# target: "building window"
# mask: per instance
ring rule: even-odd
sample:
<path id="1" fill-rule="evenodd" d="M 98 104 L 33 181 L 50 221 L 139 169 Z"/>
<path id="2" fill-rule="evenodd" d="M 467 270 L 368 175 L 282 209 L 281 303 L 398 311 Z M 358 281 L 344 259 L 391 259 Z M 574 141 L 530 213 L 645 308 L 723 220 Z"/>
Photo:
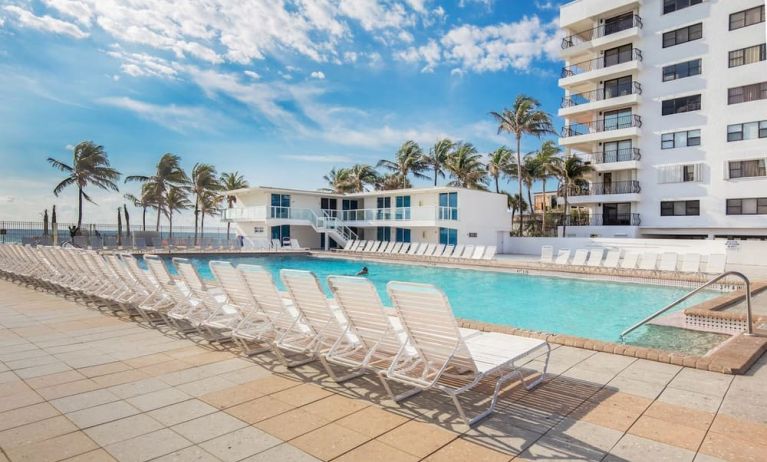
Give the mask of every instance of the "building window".
<path id="1" fill-rule="evenodd" d="M 411 242 L 411 230 L 406 228 L 395 228 L 395 238 L 396 242 L 403 242 L 407 243 Z"/>
<path id="2" fill-rule="evenodd" d="M 699 200 L 690 200 L 686 201 L 661 201 L 661 216 L 700 216 L 700 207 Z"/>
<path id="3" fill-rule="evenodd" d="M 767 138 L 767 120 L 762 121 L 728 125 L 727 130 L 727 141 L 729 142 L 763 138 Z"/>
<path id="4" fill-rule="evenodd" d="M 663 82 L 670 81 L 701 74 L 702 72 L 702 59 L 697 59 L 688 61 L 663 67 Z"/>
<path id="5" fill-rule="evenodd" d="M 761 5 L 747 10 L 734 13 L 731 14 L 729 18 L 729 29 L 734 30 L 760 23 L 765 21 L 765 5 Z"/>
<path id="6" fill-rule="evenodd" d="M 271 209 L 270 218 L 289 218 L 290 208 L 290 202 L 291 198 L 290 195 L 278 194 L 271 194 Z"/>
<path id="7" fill-rule="evenodd" d="M 662 116 L 682 113 L 699 110 L 701 109 L 701 95 L 693 95 L 689 96 L 683 97 L 662 101 Z"/>
<path id="8" fill-rule="evenodd" d="M 686 8 L 690 6 L 702 3 L 702 0 L 664 0 L 663 5 L 663 14 L 667 14 L 676 11 Z"/>
<path id="9" fill-rule="evenodd" d="M 661 134 L 662 145 L 662 149 L 670 149 L 684 147 L 697 146 L 701 144 L 701 132 L 699 128 L 695 130 L 684 131 Z"/>
<path id="10" fill-rule="evenodd" d="M 767 214 L 767 198 L 747 198 L 743 199 L 727 199 L 726 204 L 726 215 L 762 215 Z"/>
<path id="11" fill-rule="evenodd" d="M 633 49 L 632 44 L 628 44 L 622 46 L 606 50 L 605 51 L 603 57 L 604 63 L 604 67 L 607 67 L 631 61 L 633 58 Z"/>
<path id="12" fill-rule="evenodd" d="M 450 245 L 457 245 L 457 230 L 452 228 L 445 228 L 439 227 L 439 244 Z"/>
<path id="13" fill-rule="evenodd" d="M 457 192 L 451 192 L 449 193 L 439 193 L 439 220 L 458 220 L 457 197 Z"/>
<path id="14" fill-rule="evenodd" d="M 728 162 L 729 179 L 767 176 L 765 169 L 765 159 L 754 159 L 756 160 L 734 161 Z"/>
<path id="15" fill-rule="evenodd" d="M 753 101 L 764 99 L 767 99 L 767 82 L 763 82 L 759 83 L 738 87 L 728 89 L 728 104 L 736 104 Z"/>
<path id="16" fill-rule="evenodd" d="M 702 38 L 702 30 L 703 28 L 702 23 L 698 23 L 675 30 L 667 32 L 663 34 L 663 48 L 666 48 Z"/>
<path id="17" fill-rule="evenodd" d="M 391 228 L 387 227 L 377 227 L 377 240 L 380 241 L 391 241 Z"/>
<path id="18" fill-rule="evenodd" d="M 703 163 L 684 164 L 662 165 L 657 167 L 658 171 L 658 183 L 661 184 L 675 183 L 692 182 L 700 182 L 702 178 L 702 173 Z"/>
<path id="19" fill-rule="evenodd" d="M 766 54 L 767 48 L 765 44 L 761 44 L 729 52 L 729 67 L 731 68 L 763 61 L 766 59 Z"/>

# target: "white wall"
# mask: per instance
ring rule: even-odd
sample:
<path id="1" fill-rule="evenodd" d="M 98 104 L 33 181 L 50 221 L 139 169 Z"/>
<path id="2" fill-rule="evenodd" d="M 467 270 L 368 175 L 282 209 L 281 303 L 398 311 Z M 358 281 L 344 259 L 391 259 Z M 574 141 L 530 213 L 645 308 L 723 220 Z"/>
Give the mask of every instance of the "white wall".
<path id="1" fill-rule="evenodd" d="M 503 253 L 508 254 L 531 255 L 540 256 L 542 245 L 552 245 L 556 253 L 560 249 L 599 248 L 652 249 L 659 251 L 671 251 L 681 253 L 697 252 L 706 254 L 715 253 L 726 253 L 726 240 L 700 240 L 666 239 L 596 238 L 548 238 L 506 237 L 504 240 Z M 747 241 L 763 244 L 765 255 L 767 255 L 767 242 L 755 241 Z"/>

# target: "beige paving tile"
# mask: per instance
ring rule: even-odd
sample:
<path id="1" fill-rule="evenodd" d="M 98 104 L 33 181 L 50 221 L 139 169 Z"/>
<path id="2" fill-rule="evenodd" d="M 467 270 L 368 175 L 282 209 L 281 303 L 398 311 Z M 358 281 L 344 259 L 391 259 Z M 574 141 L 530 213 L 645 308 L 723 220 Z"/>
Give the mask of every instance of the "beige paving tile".
<path id="1" fill-rule="evenodd" d="M 303 410 L 319 416 L 329 421 L 333 421 L 354 413 L 371 405 L 370 401 L 366 401 L 349 398 L 336 394 L 332 394 L 331 396 L 315 401 L 302 407 Z"/>
<path id="2" fill-rule="evenodd" d="M 139 368 L 168 361 L 172 359 L 171 357 L 163 353 L 155 353 L 125 360 L 123 362 L 130 366 L 134 368 Z"/>
<path id="3" fill-rule="evenodd" d="M 623 432 L 584 421 L 580 421 L 569 418 L 565 418 L 549 432 L 545 436 L 546 438 L 553 439 L 567 446 L 581 447 L 598 451 L 605 452 L 609 451 L 620 439 L 623 435 Z"/>
<path id="4" fill-rule="evenodd" d="M 123 399 L 130 398 L 169 388 L 170 386 L 163 382 L 155 378 L 149 378 L 113 386 L 108 388 L 108 390 Z"/>
<path id="5" fill-rule="evenodd" d="M 59 415 L 59 411 L 48 403 L 44 402 L 0 413 L 0 431 L 1 431 L 38 421 Z"/>
<path id="6" fill-rule="evenodd" d="M 302 406 L 317 400 L 330 396 L 332 392 L 317 385 L 311 383 L 308 383 L 277 392 L 271 395 L 272 397 L 296 406 Z"/>
<path id="7" fill-rule="evenodd" d="M 43 441 L 37 443 L 11 448 L 5 452 L 13 462 L 50 462 L 57 461 L 98 449 L 98 446 L 82 432 L 73 432 Z"/>
<path id="8" fill-rule="evenodd" d="M 84 430 L 87 435 L 102 447 L 148 433 L 162 429 L 163 425 L 145 414 L 138 414 L 89 428 Z"/>
<path id="9" fill-rule="evenodd" d="M 657 462 L 677 462 L 692 461 L 694 457 L 695 453 L 691 451 L 635 436 L 627 434 L 622 438 L 604 459 L 605 462 L 643 461 L 642 460 Z"/>
<path id="10" fill-rule="evenodd" d="M 257 365 L 254 365 L 221 374 L 220 377 L 233 383 L 240 384 L 244 384 L 252 381 L 270 376 L 272 374 L 269 370 Z"/>
<path id="11" fill-rule="evenodd" d="M 26 380 L 27 384 L 33 388 L 36 389 L 72 382 L 84 379 L 86 377 L 75 369 L 63 372 L 32 378 Z"/>
<path id="12" fill-rule="evenodd" d="M 605 452 L 587 445 L 572 444 L 570 441 L 564 441 L 559 438 L 559 435 L 546 435 L 526 449 L 518 456 L 513 459 L 516 462 L 532 462 L 577 461 L 599 461 L 605 456 Z"/>
<path id="13" fill-rule="evenodd" d="M 19 446 L 35 443 L 78 430 L 76 426 L 64 416 L 58 416 L 28 424 L 0 432 L 0 446 L 6 450 Z"/>
<path id="14" fill-rule="evenodd" d="M 198 446 L 191 446 L 186 448 L 182 449 L 153 460 L 153 462 L 216 462 L 220 460 Z"/>
<path id="15" fill-rule="evenodd" d="M 678 388 L 673 388 L 669 387 L 664 390 L 658 398 L 659 401 L 667 403 L 711 413 L 715 413 L 721 404 L 722 398 L 711 395 Z"/>
<path id="16" fill-rule="evenodd" d="M 350 450 L 365 443 L 371 439 L 370 437 L 336 424 L 331 423 L 296 438 L 290 444 L 319 459 L 326 461 L 333 459 Z"/>
<path id="17" fill-rule="evenodd" d="M 155 409 L 191 399 L 192 397 L 174 388 L 168 388 L 126 399 L 127 401 L 142 411 L 145 412 Z"/>
<path id="18" fill-rule="evenodd" d="M 651 417 L 645 415 L 639 418 L 629 430 L 628 433 L 659 442 L 696 452 L 702 441 L 707 431 Z"/>
<path id="19" fill-rule="evenodd" d="M 186 447 L 191 446 L 190 442 L 169 429 L 164 429 L 153 432 L 107 446 L 105 449 L 113 456 L 122 462 L 138 462 L 153 459 L 177 451 Z"/>
<path id="20" fill-rule="evenodd" d="M 298 380 L 292 379 L 276 375 L 267 377 L 250 382 L 259 388 L 256 388 L 261 391 L 263 395 L 275 393 L 285 389 L 297 386 L 301 384 Z"/>
<path id="21" fill-rule="evenodd" d="M 259 382 L 250 382 L 201 395 L 200 399 L 220 409 L 224 409 L 264 396 L 262 389 L 263 388 Z"/>
<path id="22" fill-rule="evenodd" d="M 681 406 L 666 403 L 659 401 L 654 401 L 645 412 L 644 415 L 669 422 L 673 424 L 682 425 L 703 431 L 708 430 L 714 418 L 715 414 Z"/>
<path id="23" fill-rule="evenodd" d="M 90 378 L 124 371 L 132 369 L 132 367 L 128 365 L 123 362 L 118 361 L 89 367 L 79 368 L 78 371 L 85 376 Z"/>
<path id="24" fill-rule="evenodd" d="M 209 377 L 204 379 L 182 384 L 175 387 L 179 390 L 191 396 L 199 397 L 203 395 L 231 387 L 232 383 L 225 380 L 219 377 Z"/>
<path id="25" fill-rule="evenodd" d="M 101 387 L 109 387 L 113 386 L 137 381 L 148 378 L 150 375 L 140 370 L 135 370 L 135 369 L 94 377 L 92 380 L 97 383 Z"/>
<path id="26" fill-rule="evenodd" d="M 105 389 L 101 389 L 75 395 L 71 395 L 66 397 L 53 400 L 49 402 L 62 413 L 67 413 L 111 402 L 118 401 L 119 397 Z"/>
<path id="27" fill-rule="evenodd" d="M 0 412 L 2 412 L 28 406 L 34 404 L 44 401 L 41 396 L 33 391 L 26 391 L 19 393 L 17 393 L 0 398 Z"/>
<path id="28" fill-rule="evenodd" d="M 633 424 L 652 402 L 651 400 L 637 396 L 623 393 L 604 390 L 587 401 L 575 410 L 570 417 L 624 432 Z"/>
<path id="29" fill-rule="evenodd" d="M 765 460 L 765 454 L 767 454 L 767 444 L 760 440 L 752 439 L 748 441 L 741 439 L 730 438 L 726 435 L 715 432 L 709 432 L 706 436 L 700 448 L 700 453 L 719 458 L 724 460 L 736 462 L 760 462 Z"/>
<path id="30" fill-rule="evenodd" d="M 762 443 L 762 445 L 767 446 L 767 421 L 760 422 L 736 418 L 720 413 L 715 418 L 710 428 L 710 432 L 718 433 L 725 437 L 736 440 L 753 441 Z"/>
<path id="31" fill-rule="evenodd" d="M 375 406 L 369 406 L 359 411 L 337 420 L 335 423 L 369 436 L 373 438 L 389 431 L 394 428 L 403 424 L 410 419 L 384 410 Z"/>
<path id="32" fill-rule="evenodd" d="M 225 410 L 225 412 L 251 424 L 255 424 L 262 421 L 294 409 L 294 406 L 279 400 L 273 398 L 269 396 L 264 397 L 243 403 Z"/>
<path id="33" fill-rule="evenodd" d="M 506 462 L 510 460 L 512 456 L 459 438 L 449 443 L 426 458 L 424 461 L 431 462 L 448 462 L 457 461 L 488 462 Z"/>
<path id="34" fill-rule="evenodd" d="M 37 389 L 36 391 L 47 400 L 51 400 L 63 397 L 103 388 L 90 379 L 84 379 L 50 386 Z"/>
<path id="35" fill-rule="evenodd" d="M 272 462 L 276 461 L 283 462 L 316 462 L 320 460 L 287 443 L 284 443 L 279 445 L 245 459 L 241 462 Z"/>
<path id="36" fill-rule="evenodd" d="M 103 449 L 99 449 L 92 451 L 69 458 L 65 459 L 65 462 L 117 462 L 108 452 Z"/>
<path id="37" fill-rule="evenodd" d="M 668 385 L 668 387 L 681 389 L 711 395 L 719 398 L 723 397 L 730 385 L 733 379 L 732 375 L 723 374 L 688 368 L 683 368 Z"/>
<path id="38" fill-rule="evenodd" d="M 359 461 L 372 462 L 415 462 L 420 459 L 417 457 L 387 445 L 377 440 L 372 440 L 367 443 L 335 459 L 336 462 L 355 462 Z"/>
<path id="39" fill-rule="evenodd" d="M 328 421 L 320 417 L 297 408 L 254 424 L 258 428 L 284 441 L 287 441 L 316 429 L 329 423 Z"/>
<path id="40" fill-rule="evenodd" d="M 209 440 L 247 426 L 248 424 L 227 414 L 219 411 L 215 413 L 209 414 L 171 427 L 174 431 L 194 443 L 198 443 Z"/>
<path id="41" fill-rule="evenodd" d="M 137 408 L 124 401 L 118 401 L 68 413 L 65 415 L 82 429 L 91 427 L 140 413 Z"/>
<path id="42" fill-rule="evenodd" d="M 33 391 L 22 379 L 17 381 L 9 382 L 0 384 L 0 398 L 22 393 L 27 392 L 31 392 Z"/>
<path id="43" fill-rule="evenodd" d="M 252 427 L 246 427 L 203 443 L 199 445 L 208 452 L 226 462 L 234 462 L 264 451 L 281 443 L 279 439 L 275 438 L 264 432 Z"/>
<path id="44" fill-rule="evenodd" d="M 421 422 L 412 420 L 378 437 L 379 441 L 421 458 L 425 457 L 446 445 L 451 441 L 458 437 L 458 434 L 440 427 L 431 423 Z"/>
<path id="45" fill-rule="evenodd" d="M 151 411 L 147 414 L 167 426 L 171 426 L 200 417 L 205 415 L 215 413 L 217 409 L 197 399 L 192 399 Z"/>

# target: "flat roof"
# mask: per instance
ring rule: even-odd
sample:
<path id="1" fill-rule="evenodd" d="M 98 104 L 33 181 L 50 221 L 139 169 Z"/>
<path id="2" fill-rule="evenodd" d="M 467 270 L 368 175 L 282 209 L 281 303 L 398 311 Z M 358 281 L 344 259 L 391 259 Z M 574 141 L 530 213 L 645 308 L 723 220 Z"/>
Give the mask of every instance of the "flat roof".
<path id="1" fill-rule="evenodd" d="M 492 194 L 499 194 L 491 191 L 484 191 L 465 188 L 446 186 L 411 188 L 406 188 L 394 190 L 378 190 L 355 193 L 338 193 L 330 191 L 314 190 L 305 190 L 289 188 L 265 186 L 256 186 L 227 192 L 233 195 L 259 191 L 263 191 L 283 193 L 295 193 L 315 196 L 336 197 L 364 197 L 388 195 L 396 195 L 410 193 L 437 192 L 448 192 L 467 191 Z"/>

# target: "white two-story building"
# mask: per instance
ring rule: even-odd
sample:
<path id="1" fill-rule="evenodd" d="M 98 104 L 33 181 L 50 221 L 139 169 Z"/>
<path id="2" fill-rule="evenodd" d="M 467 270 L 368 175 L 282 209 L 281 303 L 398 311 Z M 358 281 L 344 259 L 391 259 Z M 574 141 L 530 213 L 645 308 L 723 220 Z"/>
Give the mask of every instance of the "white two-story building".
<path id="1" fill-rule="evenodd" d="M 588 215 L 579 214 L 570 220 L 566 235 L 614 237 L 767 237 L 767 62 L 764 0 L 574 0 L 560 7 L 560 23 L 563 33 L 561 56 L 565 62 L 558 85 L 565 91 L 559 115 L 565 120 L 559 143 L 572 155 L 579 156 L 594 167 L 587 184 L 570 190 L 570 204 L 590 210 Z"/>
<path id="2" fill-rule="evenodd" d="M 503 239 L 512 229 L 505 195 L 481 191 L 449 187 L 432 187 L 345 194 L 267 187 L 253 187 L 227 193 L 236 197 L 236 207 L 223 211 L 223 220 L 233 223 L 240 235 L 244 236 L 246 242 L 297 239 L 303 247 L 328 249 L 343 246 L 349 239 L 454 244 L 494 245 L 502 248 Z"/>

